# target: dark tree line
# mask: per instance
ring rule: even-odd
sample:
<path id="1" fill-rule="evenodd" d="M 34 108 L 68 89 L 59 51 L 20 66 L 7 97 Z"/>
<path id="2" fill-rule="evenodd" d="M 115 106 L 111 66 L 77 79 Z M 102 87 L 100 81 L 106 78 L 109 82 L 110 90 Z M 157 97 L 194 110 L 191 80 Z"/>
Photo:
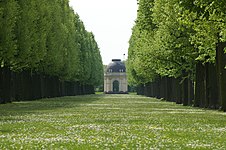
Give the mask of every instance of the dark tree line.
<path id="1" fill-rule="evenodd" d="M 132 30 L 133 32 L 129 42 L 130 43 L 128 60 L 127 65 L 127 69 L 129 73 L 129 82 L 134 85 L 138 85 L 138 93 L 165 99 L 171 101 L 186 105 L 192 105 L 198 107 L 220 109 L 226 112 L 226 56 L 225 52 L 226 42 L 226 2 L 222 1 L 218 1 L 202 0 L 198 1 L 194 0 L 137 0 L 139 5 L 136 22 Z"/>
<path id="2" fill-rule="evenodd" d="M 86 30 L 83 23 L 79 18 L 78 14 L 75 14 L 73 10 L 69 5 L 69 0 L 0 0 L 0 103 L 3 103 L 15 100 L 29 100 L 48 97 L 52 97 L 70 95 L 87 94 L 94 93 L 94 86 L 102 84 L 103 80 L 103 66 L 98 46 L 92 33 L 87 31 Z"/>

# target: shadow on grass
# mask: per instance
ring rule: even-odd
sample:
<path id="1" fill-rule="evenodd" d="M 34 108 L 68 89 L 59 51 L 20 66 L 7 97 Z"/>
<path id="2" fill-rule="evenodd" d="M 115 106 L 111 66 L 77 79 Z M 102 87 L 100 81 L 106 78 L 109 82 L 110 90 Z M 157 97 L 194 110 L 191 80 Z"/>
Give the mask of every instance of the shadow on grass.
<path id="1" fill-rule="evenodd" d="M 11 115 L 25 114 L 32 113 L 39 113 L 49 111 L 53 111 L 59 109 L 63 109 L 74 108 L 82 106 L 82 105 L 92 103 L 99 100 L 106 96 L 103 94 L 99 94 L 97 95 L 93 95 L 75 96 L 57 97 L 55 98 L 43 99 L 31 101 L 24 101 L 16 102 L 5 104 L 1 104 L 0 107 L 0 116 Z"/>
<path id="2" fill-rule="evenodd" d="M 6 130 L 0 129 L 0 133 L 4 133 L 2 134 L 7 133 L 11 133 L 13 131 L 11 130 Z"/>

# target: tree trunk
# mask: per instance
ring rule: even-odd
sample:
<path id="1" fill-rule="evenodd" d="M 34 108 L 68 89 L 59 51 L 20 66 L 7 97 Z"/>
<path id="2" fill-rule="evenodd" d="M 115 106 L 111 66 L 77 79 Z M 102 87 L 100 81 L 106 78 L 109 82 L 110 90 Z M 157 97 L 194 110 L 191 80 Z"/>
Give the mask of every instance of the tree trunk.
<path id="1" fill-rule="evenodd" d="M 176 104 L 182 104 L 182 86 L 180 82 L 182 80 L 180 78 L 176 78 L 175 80 L 174 78 L 174 88 L 175 86 L 174 90 L 175 100 Z"/>
<path id="2" fill-rule="evenodd" d="M 190 79 L 188 79 L 188 105 L 192 105 L 192 101 L 194 98 L 194 84 L 192 80 Z"/>
<path id="3" fill-rule="evenodd" d="M 160 98 L 165 99 L 165 84 L 162 76 L 160 79 Z"/>
<path id="4" fill-rule="evenodd" d="M 177 84 L 177 79 L 176 78 L 172 78 L 171 81 L 171 100 L 172 102 L 176 102 L 177 100 L 177 94 L 179 91 Z"/>
<path id="5" fill-rule="evenodd" d="M 1 91 L 0 95 L 1 95 L 0 103 L 5 103 L 10 102 L 10 98 L 11 98 L 10 94 L 11 94 L 10 90 L 11 78 L 11 72 L 9 68 L 5 67 L 3 68 L 1 68 L 1 86 L 0 90 L 1 89 L 0 93 Z"/>
<path id="6" fill-rule="evenodd" d="M 144 86 L 145 85 L 141 84 L 137 86 L 137 94 L 140 95 L 144 95 Z M 82 89 L 82 87 L 80 83 L 80 90 L 81 88 L 80 92 Z M 79 93 L 82 95 L 82 92 Z"/>
<path id="7" fill-rule="evenodd" d="M 153 96 L 151 94 L 151 82 L 147 83 L 145 85 L 144 91 L 145 93 L 144 92 L 145 96 L 149 97 Z"/>
<path id="8" fill-rule="evenodd" d="M 16 98 L 16 91 L 15 93 L 16 87 L 16 82 L 15 84 L 16 80 L 16 73 L 12 71 L 10 71 L 10 75 L 11 73 L 10 78 L 10 101 L 15 101 L 16 100 L 15 96 Z"/>
<path id="9" fill-rule="evenodd" d="M 205 68 L 201 62 L 198 62 L 196 65 L 196 74 L 195 91 L 195 95 L 194 106 L 197 107 L 203 107 L 205 106 L 206 94 L 206 79 Z"/>
<path id="10" fill-rule="evenodd" d="M 185 79 L 184 80 L 182 84 L 182 102 L 184 106 L 187 106 L 188 104 L 188 79 L 187 78 Z"/>
<path id="11" fill-rule="evenodd" d="M 173 86 L 173 78 L 168 77 L 167 80 L 167 100 L 172 102 L 173 100 L 174 102 L 173 97 L 173 89 L 174 91 Z"/>
<path id="12" fill-rule="evenodd" d="M 181 85 L 182 83 L 182 104 L 185 106 L 187 106 L 189 102 L 188 101 L 188 88 L 189 90 L 188 85 L 189 87 L 188 81 L 189 79 L 187 77 L 187 73 L 184 69 L 182 72 L 182 74 L 184 78 L 184 80 L 183 78 Z"/>
<path id="13" fill-rule="evenodd" d="M 155 97 L 159 99 L 160 97 L 160 80 L 158 77 L 154 82 L 154 97 Z"/>
<path id="14" fill-rule="evenodd" d="M 3 101 L 3 68 L 0 67 L 0 103 L 4 102 Z"/>
<path id="15" fill-rule="evenodd" d="M 216 60 L 217 74 L 219 89 L 219 97 L 221 108 L 224 111 L 226 111 L 226 68 L 225 70 L 226 62 L 226 55 L 224 51 L 224 49 L 226 46 L 226 42 L 220 42 L 217 44 L 216 53 Z"/>
<path id="16" fill-rule="evenodd" d="M 208 103 L 207 106 L 208 108 L 215 109 L 219 108 L 219 102 L 218 93 L 217 78 L 216 67 L 215 65 L 211 63 L 207 63 L 206 66 L 207 66 L 206 69 L 207 69 L 206 72 L 207 77 L 206 78 L 206 85 L 207 95 L 206 95 Z"/>

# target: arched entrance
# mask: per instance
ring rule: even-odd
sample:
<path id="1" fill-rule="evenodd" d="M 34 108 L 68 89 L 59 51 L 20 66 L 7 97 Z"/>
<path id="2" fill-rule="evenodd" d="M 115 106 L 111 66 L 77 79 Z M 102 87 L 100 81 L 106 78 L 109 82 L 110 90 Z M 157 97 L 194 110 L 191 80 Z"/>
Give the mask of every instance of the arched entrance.
<path id="1" fill-rule="evenodd" d="M 113 92 L 119 92 L 119 81 L 115 80 L 113 83 Z"/>

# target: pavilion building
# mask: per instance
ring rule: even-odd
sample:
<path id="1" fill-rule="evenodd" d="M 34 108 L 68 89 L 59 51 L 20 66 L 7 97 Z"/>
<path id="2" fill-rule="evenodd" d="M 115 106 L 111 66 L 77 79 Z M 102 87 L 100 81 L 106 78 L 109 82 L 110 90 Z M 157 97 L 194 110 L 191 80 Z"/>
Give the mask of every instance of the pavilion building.
<path id="1" fill-rule="evenodd" d="M 112 62 L 106 67 L 104 75 L 104 92 L 107 94 L 127 94 L 128 92 L 128 86 L 127 79 L 126 68 L 124 62 L 123 62 L 119 59 L 112 59 Z"/>

